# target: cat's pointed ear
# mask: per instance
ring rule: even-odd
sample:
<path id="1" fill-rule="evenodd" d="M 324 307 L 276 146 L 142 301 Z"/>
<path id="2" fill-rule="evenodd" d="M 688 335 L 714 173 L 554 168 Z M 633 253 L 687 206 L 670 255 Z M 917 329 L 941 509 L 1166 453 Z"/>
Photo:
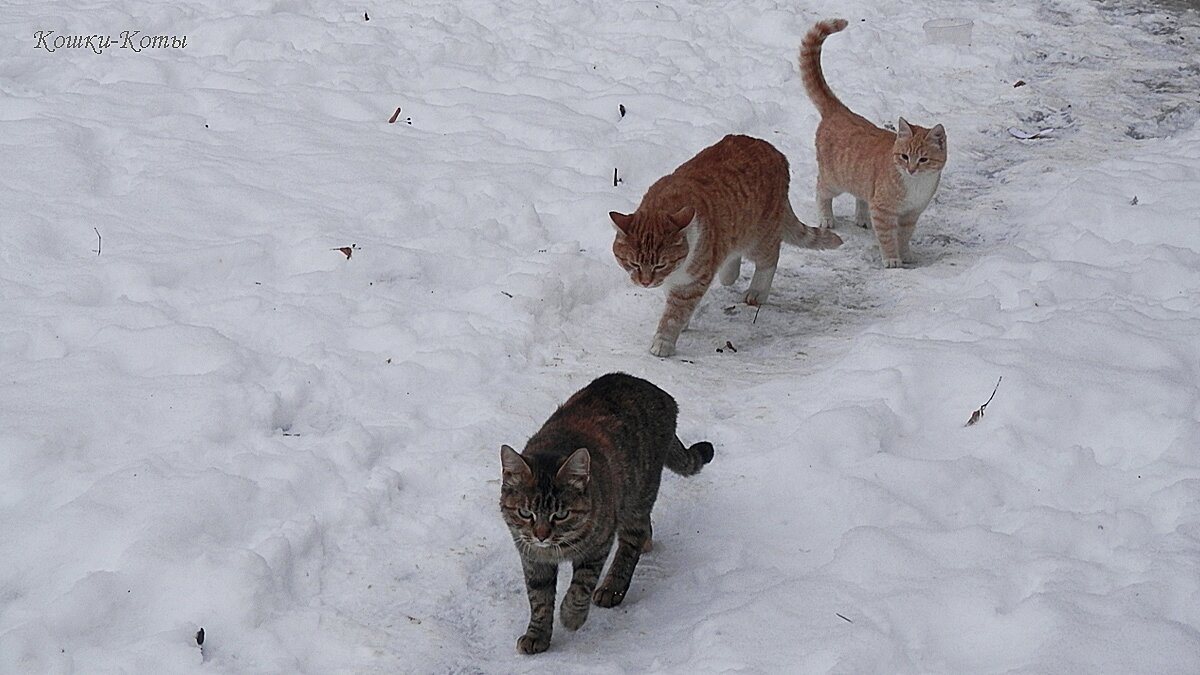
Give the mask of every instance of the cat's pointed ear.
<path id="1" fill-rule="evenodd" d="M 531 469 L 522 457 L 511 447 L 503 444 L 501 448 L 502 472 L 503 484 L 519 484 L 532 482 L 533 477 Z"/>
<path id="2" fill-rule="evenodd" d="M 628 235 L 633 222 L 633 214 L 623 214 L 612 210 L 609 215 L 618 231 L 624 234 Z"/>
<path id="3" fill-rule="evenodd" d="M 929 133 L 929 138 L 940 148 L 945 148 L 946 142 L 946 133 L 942 124 L 938 124 L 932 128 Z"/>
<path id="4" fill-rule="evenodd" d="M 913 137 L 913 131 L 911 125 L 902 117 L 900 117 L 897 126 L 897 139 L 907 139 Z"/>
<path id="5" fill-rule="evenodd" d="M 573 487 L 580 490 L 586 487 L 590 478 L 590 452 L 585 448 L 579 448 L 564 461 L 556 475 L 556 481 L 560 484 Z"/>
<path id="6" fill-rule="evenodd" d="M 695 216 L 695 209 L 691 206 L 686 206 L 678 211 L 669 215 L 668 218 L 673 225 L 679 230 L 682 230 L 691 224 Z"/>

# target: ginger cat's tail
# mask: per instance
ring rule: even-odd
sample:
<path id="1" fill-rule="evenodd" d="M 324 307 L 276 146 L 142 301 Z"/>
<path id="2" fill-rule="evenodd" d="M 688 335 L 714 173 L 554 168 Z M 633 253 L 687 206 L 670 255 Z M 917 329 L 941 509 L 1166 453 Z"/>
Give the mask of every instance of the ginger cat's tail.
<path id="1" fill-rule="evenodd" d="M 804 37 L 799 52 L 799 65 L 806 91 L 822 117 L 835 110 L 849 110 L 846 106 L 833 94 L 824 77 L 820 61 L 822 44 L 829 35 L 844 30 L 849 23 L 843 19 L 828 19 L 817 23 Z"/>
<path id="2" fill-rule="evenodd" d="M 785 220 L 782 234 L 782 238 L 786 243 L 803 248 L 816 249 L 834 249 L 842 245 L 843 241 L 831 228 L 814 228 L 806 225 L 802 222 L 792 213 L 790 218 Z"/>

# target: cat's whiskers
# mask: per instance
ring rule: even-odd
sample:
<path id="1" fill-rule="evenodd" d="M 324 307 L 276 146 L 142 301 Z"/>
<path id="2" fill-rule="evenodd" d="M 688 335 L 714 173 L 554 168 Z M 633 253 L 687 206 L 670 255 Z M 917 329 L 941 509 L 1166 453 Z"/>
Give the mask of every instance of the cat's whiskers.
<path id="1" fill-rule="evenodd" d="M 576 542 L 564 542 L 556 546 L 557 551 L 561 557 L 575 559 L 573 558 L 584 556 L 585 552 L 577 540 Z M 574 555 L 566 556 L 561 555 L 563 547 L 565 548 Z"/>

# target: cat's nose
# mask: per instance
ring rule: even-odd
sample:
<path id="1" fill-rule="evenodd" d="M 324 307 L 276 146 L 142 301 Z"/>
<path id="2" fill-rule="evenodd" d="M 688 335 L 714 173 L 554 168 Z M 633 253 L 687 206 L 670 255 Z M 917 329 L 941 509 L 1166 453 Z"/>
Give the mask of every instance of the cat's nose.
<path id="1" fill-rule="evenodd" d="M 548 525 L 544 524 L 537 524 L 533 529 L 534 536 L 540 541 L 544 541 L 550 537 L 550 529 Z"/>

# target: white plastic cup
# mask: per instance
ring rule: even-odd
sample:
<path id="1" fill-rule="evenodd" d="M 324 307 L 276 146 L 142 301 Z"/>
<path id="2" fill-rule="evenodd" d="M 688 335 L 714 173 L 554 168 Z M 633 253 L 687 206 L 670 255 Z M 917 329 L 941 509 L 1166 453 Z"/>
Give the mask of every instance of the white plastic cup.
<path id="1" fill-rule="evenodd" d="M 973 26 L 973 20 L 961 18 L 940 18 L 926 21 L 923 25 L 927 38 L 932 44 L 947 44 L 970 45 Z"/>

